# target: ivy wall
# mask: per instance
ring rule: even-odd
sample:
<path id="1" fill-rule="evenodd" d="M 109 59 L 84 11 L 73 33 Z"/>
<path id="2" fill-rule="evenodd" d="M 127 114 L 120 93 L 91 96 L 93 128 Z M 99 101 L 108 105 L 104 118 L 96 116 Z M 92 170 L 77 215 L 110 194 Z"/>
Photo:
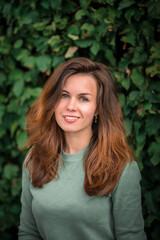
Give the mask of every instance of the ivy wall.
<path id="1" fill-rule="evenodd" d="M 160 73 L 160 0 L 142 0 L 138 1 L 130 0 L 27 0 L 1 0 L 0 5 L 0 108 L 0 222 L 0 239 L 7 240 L 16 238 L 19 221 L 21 182 L 21 167 L 26 151 L 20 151 L 27 138 L 25 131 L 27 110 L 33 101 L 40 93 L 45 82 L 54 69 L 63 62 L 73 57 L 84 56 L 103 63 L 109 66 L 114 75 L 121 103 L 124 109 L 125 123 L 129 140 L 132 144 L 142 175 L 142 182 L 143 210 L 145 221 L 145 229 L 149 240 L 160 240 L 160 234 L 160 149 L 160 139 L 159 135 L 160 121 L 159 109 L 160 95 L 160 83 L 159 79 Z"/>

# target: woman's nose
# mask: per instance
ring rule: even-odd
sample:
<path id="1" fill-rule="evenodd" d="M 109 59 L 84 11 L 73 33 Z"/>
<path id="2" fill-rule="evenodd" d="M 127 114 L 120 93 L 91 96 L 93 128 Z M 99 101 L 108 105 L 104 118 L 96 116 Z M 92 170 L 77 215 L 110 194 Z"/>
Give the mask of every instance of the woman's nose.
<path id="1" fill-rule="evenodd" d="M 76 100 L 72 98 L 68 101 L 67 108 L 67 110 L 71 111 L 75 111 L 77 107 Z"/>

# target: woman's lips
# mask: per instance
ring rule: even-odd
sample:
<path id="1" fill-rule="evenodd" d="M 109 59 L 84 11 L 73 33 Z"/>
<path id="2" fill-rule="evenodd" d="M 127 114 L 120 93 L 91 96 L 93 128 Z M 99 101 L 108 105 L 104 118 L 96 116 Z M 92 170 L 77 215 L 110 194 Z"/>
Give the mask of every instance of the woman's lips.
<path id="1" fill-rule="evenodd" d="M 64 119 L 67 123 L 71 123 L 75 122 L 80 118 L 77 116 L 64 115 Z"/>

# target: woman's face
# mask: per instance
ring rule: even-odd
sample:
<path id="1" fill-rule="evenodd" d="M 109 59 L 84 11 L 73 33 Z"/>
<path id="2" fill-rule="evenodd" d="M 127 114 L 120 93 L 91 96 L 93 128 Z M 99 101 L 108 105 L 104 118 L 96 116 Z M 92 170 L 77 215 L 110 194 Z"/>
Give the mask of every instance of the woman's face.
<path id="1" fill-rule="evenodd" d="M 66 79 L 61 96 L 61 98 L 56 108 L 55 113 L 55 118 L 58 124 L 65 134 L 79 134 L 78 136 L 92 136 L 92 125 L 95 113 L 96 113 L 97 90 L 96 80 L 91 76 L 83 74 L 76 74 L 71 76 Z"/>

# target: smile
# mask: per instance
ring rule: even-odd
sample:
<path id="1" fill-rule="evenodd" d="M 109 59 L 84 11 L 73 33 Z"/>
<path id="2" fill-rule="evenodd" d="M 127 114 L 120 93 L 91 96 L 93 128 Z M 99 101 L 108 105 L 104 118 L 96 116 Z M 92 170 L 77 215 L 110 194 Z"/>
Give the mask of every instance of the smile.
<path id="1" fill-rule="evenodd" d="M 65 119 L 78 119 L 80 117 L 72 116 L 64 116 Z"/>

